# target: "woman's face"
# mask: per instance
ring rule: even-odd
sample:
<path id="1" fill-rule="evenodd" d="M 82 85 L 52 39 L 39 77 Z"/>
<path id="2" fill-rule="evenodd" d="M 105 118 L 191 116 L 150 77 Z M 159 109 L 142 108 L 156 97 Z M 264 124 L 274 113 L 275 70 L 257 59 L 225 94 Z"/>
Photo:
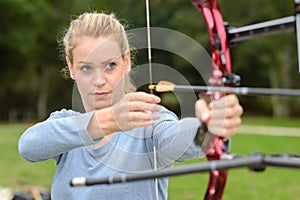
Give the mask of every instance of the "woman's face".
<path id="1" fill-rule="evenodd" d="M 67 61 L 71 76 L 73 77 L 77 84 L 85 109 L 87 112 L 108 107 L 118 101 L 124 94 L 124 75 L 129 72 L 131 68 L 130 57 L 130 52 L 125 53 L 125 55 L 122 55 L 119 45 L 114 38 L 101 37 L 97 38 L 85 37 L 81 37 L 76 41 L 76 45 L 72 52 L 73 54 L 73 63 L 67 57 Z"/>

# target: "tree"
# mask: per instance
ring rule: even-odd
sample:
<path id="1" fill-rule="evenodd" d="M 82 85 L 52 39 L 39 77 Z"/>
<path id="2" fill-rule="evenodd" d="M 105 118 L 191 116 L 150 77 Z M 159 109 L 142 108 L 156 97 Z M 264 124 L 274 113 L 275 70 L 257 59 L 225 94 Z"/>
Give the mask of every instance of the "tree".
<path id="1" fill-rule="evenodd" d="M 0 108 L 0 120 L 6 120 L 9 112 L 12 116 L 16 116 L 16 110 L 31 113 L 32 118 L 44 119 L 51 111 L 71 105 L 71 99 L 73 83 L 62 79 L 59 71 L 66 64 L 60 56 L 60 50 L 57 42 L 67 27 L 72 16 L 88 11 L 96 11 L 114 12 L 119 19 L 131 28 L 145 27 L 146 23 L 145 14 L 145 1 L 129 0 L 114 1 L 108 0 L 88 0 L 84 1 L 76 0 L 25 0 L 21 1 L 13 0 L 0 0 L 0 9 L 2 13 L 0 35 L 0 45 L 1 61 L 0 99 L 1 105 L 5 105 Z M 241 43 L 232 47 L 233 63 L 234 70 L 242 75 L 242 84 L 246 86 L 285 87 L 299 87 L 299 79 L 296 72 L 296 50 L 294 33 L 256 39 Z M 190 1 L 174 0 L 150 0 L 151 26 L 169 28 L 178 31 L 195 39 L 210 53 L 208 34 L 202 16 L 192 5 Z M 220 6 L 225 20 L 229 21 L 230 25 L 239 27 L 244 25 L 286 16 L 293 14 L 293 1 L 253 1 L 243 0 L 239 1 L 227 0 L 219 0 Z M 284 116 L 284 111 L 292 110 L 294 114 L 298 115 L 299 103 L 281 98 L 270 100 L 258 97 L 250 98 L 241 97 L 241 101 L 246 109 L 250 109 L 257 113 L 265 113 Z M 153 50 L 153 61 L 171 66 L 186 76 L 191 83 L 200 84 L 198 75 L 192 71 L 190 65 L 183 59 L 168 52 Z M 147 51 L 139 50 L 137 57 L 137 64 L 143 64 L 147 62 Z M 289 115 L 288 111 L 285 116 Z"/>
<path id="2" fill-rule="evenodd" d="M 295 81 L 292 77 L 297 71 L 297 65 L 293 60 L 297 61 L 296 54 L 291 52 L 296 52 L 295 33 L 283 34 L 278 35 L 255 39 L 238 44 L 233 49 L 233 64 L 236 70 L 242 74 L 243 81 L 242 85 L 261 87 L 280 87 L 289 88 L 293 87 Z M 233 1 L 222 1 L 221 7 L 224 9 L 224 15 L 231 23 L 231 25 L 239 27 L 247 24 L 251 24 L 293 15 L 294 8 L 293 1 L 270 1 L 244 1 L 244 0 L 237 3 Z M 252 105 L 251 108 L 255 108 L 253 105 L 260 107 L 266 113 L 272 113 L 274 117 L 279 118 L 290 117 L 291 104 L 288 103 L 291 99 L 276 96 L 278 97 L 266 98 L 258 97 L 255 105 L 252 98 L 242 98 L 246 101 L 245 105 Z M 234 10 L 236 12 L 230 12 Z"/>

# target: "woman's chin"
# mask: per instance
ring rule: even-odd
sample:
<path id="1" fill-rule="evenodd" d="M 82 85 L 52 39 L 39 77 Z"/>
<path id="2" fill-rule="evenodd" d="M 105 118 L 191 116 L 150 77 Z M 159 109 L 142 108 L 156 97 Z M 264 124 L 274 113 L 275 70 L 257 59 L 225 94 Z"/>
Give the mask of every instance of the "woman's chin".
<path id="1" fill-rule="evenodd" d="M 111 106 L 111 102 L 94 102 L 94 104 L 90 104 L 89 102 L 89 104 L 85 104 L 84 107 L 86 111 L 86 112 L 90 112 L 96 110 L 100 110 L 104 108 L 106 108 L 110 106 Z"/>
<path id="2" fill-rule="evenodd" d="M 101 102 L 96 102 L 94 106 L 94 110 L 98 110 L 109 107 L 111 106 L 111 102 L 103 102 L 99 103 Z"/>

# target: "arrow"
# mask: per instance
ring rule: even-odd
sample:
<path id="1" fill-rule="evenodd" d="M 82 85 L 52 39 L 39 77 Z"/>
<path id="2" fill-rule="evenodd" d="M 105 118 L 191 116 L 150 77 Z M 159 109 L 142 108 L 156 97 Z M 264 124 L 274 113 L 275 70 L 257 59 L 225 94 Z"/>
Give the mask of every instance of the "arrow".
<path id="1" fill-rule="evenodd" d="M 153 90 L 157 92 L 176 92 L 174 91 L 181 92 L 212 92 L 231 93 L 241 95 L 260 95 L 271 96 L 275 95 L 282 96 L 300 96 L 300 90 L 298 89 L 292 89 L 270 88 L 263 88 L 241 87 L 231 87 L 209 86 L 197 86 L 179 85 L 175 85 L 174 83 L 166 81 L 160 81 L 157 85 L 151 84 L 147 87 L 151 90 Z"/>

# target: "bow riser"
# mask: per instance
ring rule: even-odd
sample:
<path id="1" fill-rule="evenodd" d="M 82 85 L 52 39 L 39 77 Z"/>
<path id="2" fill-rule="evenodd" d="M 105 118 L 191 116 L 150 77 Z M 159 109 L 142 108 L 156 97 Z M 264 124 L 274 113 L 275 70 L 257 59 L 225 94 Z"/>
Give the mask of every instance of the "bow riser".
<path id="1" fill-rule="evenodd" d="M 223 86 L 223 76 L 230 75 L 232 71 L 231 66 L 231 61 L 228 41 L 227 39 L 227 35 L 223 20 L 217 0 L 192 0 L 192 4 L 202 13 L 208 30 L 211 47 L 212 57 L 212 74 L 209 80 L 210 85 L 215 86 Z M 226 169 L 223 171 L 212 171 L 210 174 L 210 178 L 205 196 L 205 200 L 221 200 L 224 190 L 228 173 Z M 213 141 L 213 148 L 208 152 L 206 157 L 209 161 L 214 160 L 220 160 L 223 154 L 226 153 L 226 149 L 224 148 L 224 144 L 223 139 L 219 137 L 215 137 Z M 219 99 L 226 94 L 218 92 L 214 92 L 210 94 L 212 99 Z"/>

